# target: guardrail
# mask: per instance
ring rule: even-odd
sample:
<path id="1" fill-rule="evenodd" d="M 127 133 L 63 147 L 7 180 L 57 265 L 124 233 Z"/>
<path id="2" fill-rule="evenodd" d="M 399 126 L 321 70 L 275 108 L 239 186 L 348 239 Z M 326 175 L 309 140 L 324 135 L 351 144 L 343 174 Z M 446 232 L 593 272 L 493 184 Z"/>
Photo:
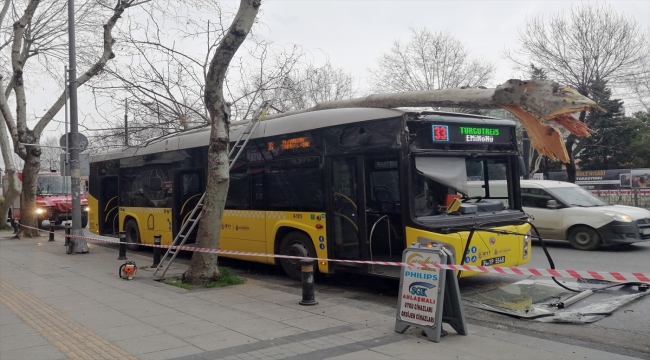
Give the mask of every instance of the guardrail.
<path id="1" fill-rule="evenodd" d="M 619 190 L 590 190 L 594 195 L 611 204 L 634 206 L 644 208 L 650 210 L 650 189 L 623 189 Z"/>

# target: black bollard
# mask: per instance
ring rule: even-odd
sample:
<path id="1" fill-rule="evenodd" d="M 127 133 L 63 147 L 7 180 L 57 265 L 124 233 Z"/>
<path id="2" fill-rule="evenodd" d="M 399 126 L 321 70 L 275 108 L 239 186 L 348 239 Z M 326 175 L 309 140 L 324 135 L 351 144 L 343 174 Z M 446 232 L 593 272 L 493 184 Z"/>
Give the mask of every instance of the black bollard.
<path id="1" fill-rule="evenodd" d="M 121 231 L 117 234 L 119 234 L 119 238 L 120 242 L 119 247 L 119 255 L 118 260 L 127 260 L 126 253 L 126 232 L 122 231 Z"/>
<path id="2" fill-rule="evenodd" d="M 51 242 L 55 241 L 54 240 L 55 223 L 54 216 L 53 213 L 50 217 L 50 230 L 49 237 L 48 241 Z"/>
<path id="3" fill-rule="evenodd" d="M 315 300 L 314 285 L 314 260 L 301 260 L 302 282 L 302 287 L 303 297 L 299 304 L 302 305 L 315 305 L 319 303 Z"/>
<path id="4" fill-rule="evenodd" d="M 73 239 L 70 237 L 71 233 L 71 224 L 67 222 L 65 224 L 65 240 L 64 245 L 66 248 L 66 254 L 69 254 L 73 253 L 73 244 L 74 246 Z"/>
<path id="5" fill-rule="evenodd" d="M 19 226 L 20 228 L 19 222 L 20 221 L 16 219 L 12 221 L 12 226 L 14 230 L 14 234 L 17 234 L 19 231 Z"/>
<path id="6" fill-rule="evenodd" d="M 154 240 L 153 257 L 153 263 L 151 267 L 153 268 L 157 268 L 159 266 L 160 262 L 161 248 L 159 247 L 161 244 L 161 235 L 159 234 L 155 234 L 154 236 Z"/>

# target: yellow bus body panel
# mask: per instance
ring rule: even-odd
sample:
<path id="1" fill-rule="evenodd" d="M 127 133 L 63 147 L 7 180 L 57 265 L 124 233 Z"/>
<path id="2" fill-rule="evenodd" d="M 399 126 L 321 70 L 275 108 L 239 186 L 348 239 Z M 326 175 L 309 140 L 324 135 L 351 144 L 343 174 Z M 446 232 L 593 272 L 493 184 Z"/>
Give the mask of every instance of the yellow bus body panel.
<path id="1" fill-rule="evenodd" d="M 161 235 L 161 245 L 169 245 L 172 243 L 171 218 L 172 213 L 170 208 L 131 207 L 119 207 L 119 217 L 120 229 L 124 230 L 125 223 L 127 218 L 132 218 L 136 220 L 139 228 L 141 243 L 146 244 L 153 244 L 153 237 L 156 233 Z"/>
<path id="2" fill-rule="evenodd" d="M 221 227 L 221 233 L 219 245 L 219 249 L 224 250 L 228 250 L 250 252 L 267 254 L 265 224 L 266 220 L 264 211 L 235 210 L 224 210 Z M 223 257 L 233 258 L 250 261 L 268 263 L 267 257 L 253 256 L 247 256 L 224 254 Z"/>
<path id="3" fill-rule="evenodd" d="M 464 265 L 481 266 L 483 260 L 505 256 L 505 261 L 494 266 L 508 267 L 513 266 L 519 266 L 529 262 L 532 255 L 532 244 L 529 243 L 528 254 L 527 258 L 523 259 L 523 236 L 519 235 L 501 234 L 482 231 L 476 231 L 473 236 L 468 252 L 464 255 L 465 259 Z M 460 264 L 461 260 L 461 254 L 463 254 L 470 232 L 466 231 L 456 233 L 444 234 L 406 227 L 406 246 L 417 242 L 418 237 L 431 240 L 436 242 L 449 244 L 453 249 L 456 264 Z M 524 234 L 530 230 L 530 225 L 526 224 L 522 225 L 511 225 L 491 228 L 496 231 L 502 230 Z M 481 274 L 480 272 L 471 272 L 465 271 L 460 275 L 463 277 Z"/>
<path id="4" fill-rule="evenodd" d="M 99 234 L 98 207 L 98 200 L 92 196 L 88 194 L 88 202 L 89 212 L 88 227 L 91 232 L 95 234 Z"/>
<path id="5" fill-rule="evenodd" d="M 225 210 L 222 222 L 220 249 L 267 254 L 275 254 L 275 236 L 281 228 L 289 228 L 306 233 L 310 238 L 318 258 L 324 259 L 328 257 L 325 213 L 303 212 Z M 521 235 L 501 234 L 476 230 L 465 258 L 466 265 L 480 266 L 483 260 L 504 256 L 505 262 L 495 265 L 504 267 L 519 266 L 529 262 L 532 255 L 532 244 L 529 244 L 528 257 L 523 259 L 523 239 Z M 120 230 L 124 228 L 125 220 L 129 217 L 134 218 L 138 224 L 142 243 L 153 244 L 153 234 L 162 234 L 162 245 L 170 245 L 173 239 L 171 229 L 171 208 L 119 207 Z M 461 263 L 460 255 L 464 251 L 470 231 L 444 234 L 414 228 L 406 227 L 405 246 L 415 243 L 421 238 L 447 244 L 453 249 L 456 265 Z M 275 265 L 279 259 L 271 257 L 232 255 L 221 256 Z M 98 233 L 97 214 L 91 210 L 97 206 L 97 200 L 89 196 L 89 204 L 91 211 L 89 222 L 93 233 Z M 502 230 L 511 232 L 524 233 L 530 231 L 530 224 L 512 225 L 492 228 L 496 231 Z M 329 261 L 319 261 L 318 270 L 323 273 L 329 273 Z M 462 277 L 480 274 L 476 272 L 462 272 Z M 319 230 L 317 224 L 323 225 Z"/>

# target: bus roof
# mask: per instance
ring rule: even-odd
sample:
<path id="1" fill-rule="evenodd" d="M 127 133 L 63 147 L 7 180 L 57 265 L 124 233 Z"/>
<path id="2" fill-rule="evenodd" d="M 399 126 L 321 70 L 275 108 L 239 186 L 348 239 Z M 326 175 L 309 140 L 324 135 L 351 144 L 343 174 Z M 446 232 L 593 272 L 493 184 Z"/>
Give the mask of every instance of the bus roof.
<path id="1" fill-rule="evenodd" d="M 401 109 L 373 108 L 342 108 L 301 113 L 260 122 L 251 135 L 250 139 L 300 132 L 344 124 L 401 117 L 407 113 L 417 116 L 425 116 L 429 120 L 436 121 L 470 123 L 475 124 L 483 122 L 493 125 L 515 126 L 515 121 L 477 115 L 459 113 L 432 111 L 412 111 Z M 135 146 L 113 150 L 108 152 L 91 156 L 91 162 L 119 159 L 129 157 L 205 146 L 209 144 L 210 127 L 206 127 L 169 135 L 153 141 L 145 145 Z M 244 130 L 249 121 L 241 121 L 230 124 L 230 141 L 236 140 Z"/>

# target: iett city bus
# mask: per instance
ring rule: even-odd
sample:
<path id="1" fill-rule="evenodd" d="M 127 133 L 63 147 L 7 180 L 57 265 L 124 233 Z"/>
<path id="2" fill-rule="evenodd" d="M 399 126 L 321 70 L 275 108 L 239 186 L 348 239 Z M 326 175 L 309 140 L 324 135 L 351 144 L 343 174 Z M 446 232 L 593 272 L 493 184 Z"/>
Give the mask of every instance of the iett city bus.
<path id="1" fill-rule="evenodd" d="M 220 249 L 269 254 L 282 254 L 330 259 L 378 261 L 401 261 L 403 249 L 417 242 L 436 242 L 444 244 L 454 254 L 456 263 L 475 265 L 520 266 L 531 258 L 530 231 L 527 215 L 522 211 L 519 186 L 520 164 L 516 143 L 515 123 L 509 120 L 455 113 L 374 108 L 351 108 L 315 111 L 259 122 L 243 151 L 231 168 L 229 189 L 222 221 Z M 130 247 L 153 243 L 153 234 L 162 234 L 162 245 L 170 245 L 205 190 L 208 146 L 210 129 L 205 128 L 169 136 L 142 146 L 96 155 L 91 158 L 89 186 L 89 228 L 94 234 L 114 236 L 124 230 Z M 320 260 L 317 271 L 324 273 L 347 271 L 394 277 L 399 277 L 399 267 L 366 263 L 360 264 Z M 299 261 L 279 258 L 222 255 L 241 259 L 279 265 L 292 278 L 300 278 Z M 489 181 L 505 180 L 508 195 L 491 196 Z M 468 197 L 468 181 L 483 183 L 481 196 Z M 244 130 L 244 125 L 231 126 L 231 139 L 237 139 Z M 408 259 L 412 262 L 427 262 L 426 257 Z"/>

